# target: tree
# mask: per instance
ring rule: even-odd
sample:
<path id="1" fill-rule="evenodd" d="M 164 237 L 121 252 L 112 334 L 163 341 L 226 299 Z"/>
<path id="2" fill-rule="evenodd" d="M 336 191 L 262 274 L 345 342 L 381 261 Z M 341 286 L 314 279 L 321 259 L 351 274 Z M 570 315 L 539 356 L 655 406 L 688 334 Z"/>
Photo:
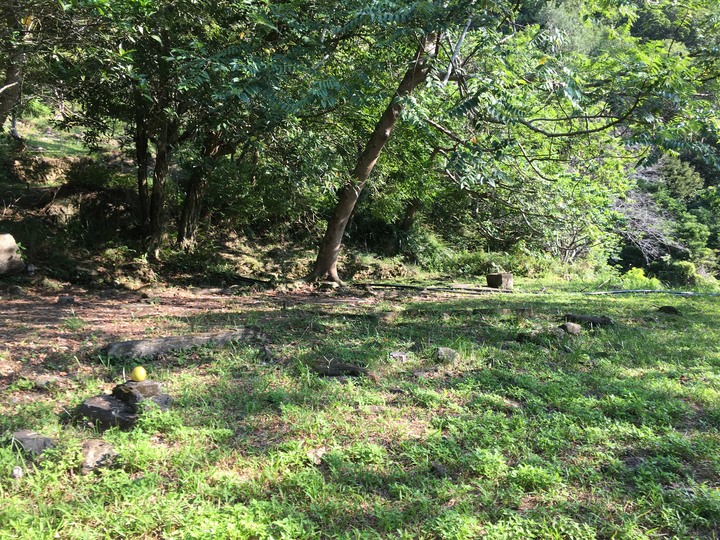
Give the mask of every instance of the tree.
<path id="1" fill-rule="evenodd" d="M 497 201 L 503 189 L 508 193 L 520 191 L 539 193 L 533 186 L 556 182 L 561 177 L 582 169 L 572 163 L 580 156 L 612 162 L 628 158 L 627 151 L 613 157 L 613 138 L 622 137 L 648 145 L 670 146 L 692 138 L 704 123 L 702 119 L 691 125 L 683 120 L 691 107 L 710 121 L 708 100 L 691 99 L 703 79 L 714 75 L 714 65 L 657 42 L 635 38 L 630 31 L 637 12 L 623 3 L 580 1 L 574 14 L 580 28 L 591 23 L 601 28 L 605 40 L 569 46 L 562 28 L 546 22 L 546 26 L 520 24 L 517 18 L 524 5 L 499 3 L 465 6 L 451 4 L 440 10 L 417 14 L 415 36 L 437 35 L 435 49 L 416 55 L 403 80 L 422 62 L 423 79 L 409 87 L 401 83 L 369 138 L 346 184 L 339 190 L 337 203 L 309 278 L 338 280 L 337 259 L 347 221 L 402 111 L 405 121 L 426 125 L 427 137 L 434 138 L 442 156 L 438 167 L 462 188 Z M 562 252 L 575 253 L 577 247 L 557 246 Z M 515 207 L 521 217 L 530 213 L 525 208 Z M 582 150 L 583 146 L 594 148 L 595 157 Z M 384 20 L 383 15 L 375 13 L 373 20 Z M 618 177 L 623 171 L 611 163 Z M 405 26 L 404 35 L 414 35 Z M 591 143 L 602 138 L 602 144 Z"/>

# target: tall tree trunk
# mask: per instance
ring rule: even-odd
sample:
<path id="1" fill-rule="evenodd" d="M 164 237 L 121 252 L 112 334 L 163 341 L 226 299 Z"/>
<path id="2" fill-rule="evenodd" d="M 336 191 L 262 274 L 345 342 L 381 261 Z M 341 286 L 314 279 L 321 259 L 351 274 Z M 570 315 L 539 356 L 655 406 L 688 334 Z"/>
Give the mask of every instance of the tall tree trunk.
<path id="1" fill-rule="evenodd" d="M 215 168 L 220 157 L 234 152 L 234 146 L 223 143 L 218 133 L 212 132 L 206 135 L 202 148 L 201 163 L 195 166 L 191 172 L 187 191 L 183 202 L 183 206 L 178 229 L 178 247 L 189 252 L 194 248 L 203 203 L 209 184 L 209 176 Z"/>
<path id="2" fill-rule="evenodd" d="M 150 200 L 150 211 L 149 216 L 150 222 L 151 250 L 157 258 L 163 238 L 164 226 L 164 217 L 165 185 L 169 167 L 169 163 L 171 151 L 172 135 L 172 128 L 168 120 L 164 120 L 157 137 L 155 163 L 153 174 L 153 182 Z"/>
<path id="3" fill-rule="evenodd" d="M 397 222 L 396 228 L 396 234 L 390 236 L 385 245 L 384 252 L 391 256 L 397 255 L 401 247 L 401 241 L 410 231 L 414 224 L 417 213 L 422 205 L 422 201 L 418 198 L 414 198 L 407 203 L 402 219 Z"/>
<path id="4" fill-rule="evenodd" d="M 141 108 L 139 103 L 136 99 L 135 149 L 137 168 L 137 180 L 140 211 L 140 227 L 143 237 L 147 235 L 149 220 L 149 203 L 148 170 L 149 145 L 148 138 L 147 123 L 144 112 Z"/>
<path id="5" fill-rule="evenodd" d="M 212 169 L 204 163 L 194 166 L 190 174 L 188 188 L 183 201 L 183 205 L 178 228 L 178 232 L 177 243 L 179 248 L 188 251 L 192 251 L 196 242 L 196 233 L 199 225 L 202 205 L 209 183 L 209 175 Z"/>
<path id="6" fill-rule="evenodd" d="M 15 29 L 22 37 L 22 42 L 11 45 L 6 61 L 5 79 L 0 79 L 0 133 L 14 108 L 20 103 L 22 91 L 23 75 L 23 68 L 25 61 L 24 42 L 30 37 L 24 30 L 21 20 L 19 2 L 15 0 L 0 0 L 0 15 L 8 29 Z"/>
<path id="7" fill-rule="evenodd" d="M 337 270 L 337 262 L 345 229 L 362 191 L 396 124 L 402 108 L 399 98 L 409 95 L 412 91 L 425 81 L 430 68 L 430 61 L 436 50 L 436 38 L 433 34 L 424 37 L 416 53 L 412 64 L 405 74 L 389 104 L 378 121 L 345 186 L 339 192 L 338 201 L 320 246 L 313 270 L 305 279 L 309 281 L 316 281 L 325 279 L 336 282 L 341 282 Z"/>

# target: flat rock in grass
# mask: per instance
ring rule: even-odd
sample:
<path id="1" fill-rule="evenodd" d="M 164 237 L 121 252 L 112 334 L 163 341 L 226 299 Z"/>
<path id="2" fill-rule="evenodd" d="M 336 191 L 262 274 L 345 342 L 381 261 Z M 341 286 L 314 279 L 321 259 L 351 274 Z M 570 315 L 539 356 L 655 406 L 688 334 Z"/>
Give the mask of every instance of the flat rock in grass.
<path id="1" fill-rule="evenodd" d="M 568 334 L 576 336 L 582 332 L 582 325 L 572 322 L 564 322 L 559 328 Z"/>
<path id="2" fill-rule="evenodd" d="M 54 446 L 54 441 L 50 438 L 41 435 L 31 430 L 20 430 L 12 434 L 12 443 L 18 447 L 32 455 L 36 456 L 41 454 L 46 450 Z"/>
<path id="3" fill-rule="evenodd" d="M 82 453 L 81 474 L 87 474 L 101 467 L 111 465 L 113 460 L 117 454 L 112 445 L 104 441 L 97 439 L 91 439 L 83 442 L 82 447 Z"/>
<path id="4" fill-rule="evenodd" d="M 394 351 L 389 353 L 389 359 L 399 363 L 404 363 L 408 361 L 409 357 L 408 353 L 398 351 Z"/>
<path id="5" fill-rule="evenodd" d="M 231 342 L 259 338 L 261 334 L 257 328 L 247 327 L 236 331 L 214 334 L 210 333 L 193 335 L 124 341 L 109 344 L 100 351 L 109 357 L 116 358 L 133 357 L 131 358 L 152 357 L 170 351 L 187 349 L 205 345 L 224 346 Z"/>
<path id="6" fill-rule="evenodd" d="M 98 395 L 85 400 L 80 406 L 78 410 L 79 414 L 87 418 L 101 429 L 106 429 L 117 426 L 123 429 L 128 429 L 134 426 L 137 421 L 139 416 L 136 412 L 135 408 L 115 397 L 108 395 Z"/>
<path id="7" fill-rule="evenodd" d="M 607 316 L 599 316 L 576 314 L 566 314 L 563 319 L 567 322 L 571 322 L 585 325 L 594 326 L 609 326 L 614 324 L 614 320 Z"/>
<path id="8" fill-rule="evenodd" d="M 460 354 L 452 348 L 446 347 L 438 347 L 436 351 L 436 360 L 440 363 L 447 364 L 457 362 L 460 358 Z"/>
<path id="9" fill-rule="evenodd" d="M 143 399 L 137 400 L 129 396 L 135 395 L 141 398 L 149 398 L 157 395 L 162 392 L 162 384 L 156 381 L 150 380 L 146 380 L 142 381 L 128 381 L 117 386 L 112 390 L 112 395 L 128 403 L 131 401 L 136 402 L 140 401 Z"/>
<path id="10" fill-rule="evenodd" d="M 354 364 L 333 360 L 325 360 L 309 363 L 309 367 L 322 376 L 334 377 L 341 376 L 359 376 L 364 375 L 369 376 L 371 375 L 368 369 Z"/>
<path id="11" fill-rule="evenodd" d="M 128 381 L 115 387 L 112 392 L 112 396 L 120 400 L 129 406 L 134 413 L 139 413 L 138 405 L 144 401 L 149 400 L 156 404 L 162 411 L 168 410 L 171 400 L 169 395 L 161 393 L 162 389 L 161 383 L 151 380 L 139 381 Z"/>
<path id="12" fill-rule="evenodd" d="M 550 342 L 556 342 L 560 340 L 564 337 L 565 333 L 561 328 L 550 328 L 542 330 L 534 330 L 530 332 L 525 332 L 517 334 L 516 341 L 519 343 L 533 343 L 537 345 L 546 345 Z"/>

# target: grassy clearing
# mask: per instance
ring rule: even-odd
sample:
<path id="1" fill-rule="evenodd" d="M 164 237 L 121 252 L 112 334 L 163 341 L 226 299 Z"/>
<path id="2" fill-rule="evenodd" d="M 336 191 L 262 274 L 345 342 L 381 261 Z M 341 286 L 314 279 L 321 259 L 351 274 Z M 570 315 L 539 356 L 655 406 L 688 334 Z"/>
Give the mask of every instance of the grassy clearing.
<path id="1" fill-rule="evenodd" d="M 33 462 L 2 444 L 0 450 L 0 538 L 494 538 L 716 538 L 720 533 L 720 303 L 716 298 L 643 296 L 593 297 L 561 293 L 541 295 L 520 294 L 426 301 L 400 295 L 371 303 L 295 304 L 282 309 L 260 302 L 256 310 L 178 321 L 189 328 L 259 324 L 267 335 L 274 362 L 248 345 L 219 350 L 201 349 L 145 364 L 152 378 L 163 381 L 176 400 L 170 413 L 148 413 L 133 432 L 110 430 L 101 435 L 85 427 L 65 423 L 68 412 L 85 398 L 121 379 L 122 370 L 131 367 L 94 359 L 80 360 L 86 369 L 69 386 L 36 392 L 19 380 L 0 399 L 0 433 L 28 427 L 58 439 L 58 446 Z M 617 325 L 533 343 L 515 342 L 518 332 L 557 326 L 565 311 L 610 315 Z M 81 440 L 99 436 L 112 443 L 119 454 L 115 466 L 84 477 L 77 473 Z M 368 366 L 378 378 L 319 378 L 306 364 L 325 357 Z M 437 364 L 434 353 L 437 346 L 453 347 L 461 356 L 454 364 Z M 656 312 L 665 303 L 681 309 L 682 318 Z M 26 471 L 21 481 L 10 476 L 15 465 Z M 404 363 L 389 356 L 395 351 L 408 353 Z M 530 307 L 532 316 L 517 317 L 517 309 Z"/>

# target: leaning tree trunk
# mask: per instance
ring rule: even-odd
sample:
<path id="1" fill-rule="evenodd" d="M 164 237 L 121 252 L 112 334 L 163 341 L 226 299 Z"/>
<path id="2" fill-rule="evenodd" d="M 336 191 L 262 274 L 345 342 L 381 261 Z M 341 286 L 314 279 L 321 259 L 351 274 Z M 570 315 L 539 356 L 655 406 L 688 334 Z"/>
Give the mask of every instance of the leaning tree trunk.
<path id="1" fill-rule="evenodd" d="M 378 121 L 346 184 L 339 192 L 338 201 L 319 249 L 313 270 L 305 279 L 309 281 L 328 280 L 341 283 L 337 270 L 337 262 L 345 230 L 359 197 L 397 122 L 402 108 L 399 98 L 409 95 L 412 91 L 425 81 L 430 68 L 430 60 L 436 50 L 436 37 L 431 35 L 423 38 L 410 67 L 405 74 L 388 106 Z"/>

